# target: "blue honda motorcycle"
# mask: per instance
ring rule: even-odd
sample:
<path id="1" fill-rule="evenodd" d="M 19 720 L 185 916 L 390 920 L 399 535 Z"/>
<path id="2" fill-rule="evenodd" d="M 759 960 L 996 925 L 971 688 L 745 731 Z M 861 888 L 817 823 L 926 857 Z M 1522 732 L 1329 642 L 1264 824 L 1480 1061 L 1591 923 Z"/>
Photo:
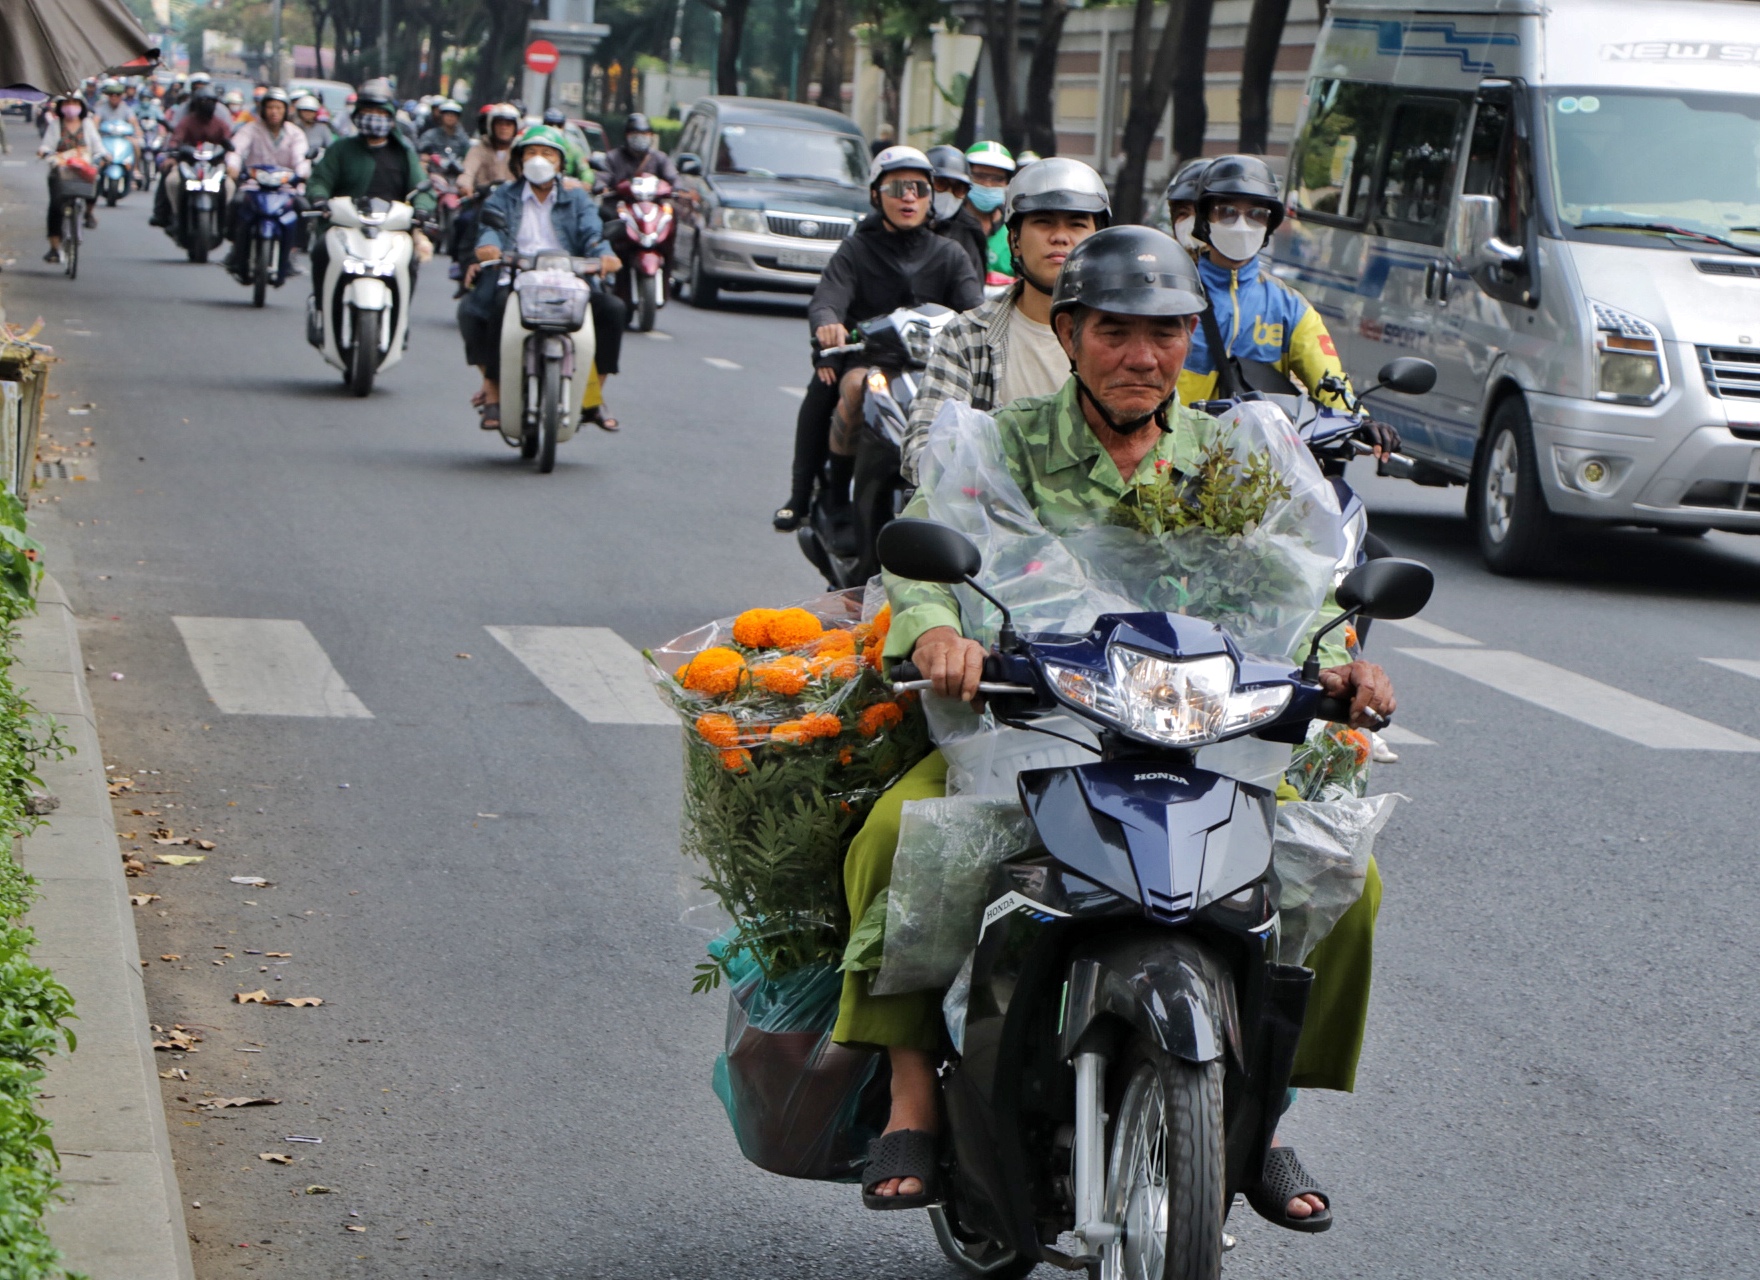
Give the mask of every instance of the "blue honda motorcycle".
<path id="1" fill-rule="evenodd" d="M 1428 602 L 1434 577 L 1416 560 L 1375 558 L 1348 572 L 1334 593 L 1343 612 L 1319 631 L 1301 668 L 1244 653 L 1222 625 L 1163 612 L 1102 615 L 1086 634 L 1016 634 L 1007 610 L 976 583 L 981 553 L 963 534 L 933 521 L 899 518 L 879 532 L 879 560 L 899 578 L 971 586 L 1003 613 L 980 687 L 998 721 L 1026 730 L 1074 716 L 1098 737 L 1092 764 L 1021 771 L 1017 795 L 1035 834 L 1034 846 L 1001 866 L 977 945 L 947 1002 L 938 1078 L 945 1121 L 938 1144 L 943 1199 L 928 1210 L 940 1246 L 967 1274 L 1017 1280 L 1041 1262 L 1102 1277 L 1213 1280 L 1220 1274 L 1224 1219 L 1237 1191 L 1257 1186 L 1284 1101 L 1314 973 L 1278 962 L 1279 920 L 1270 881 L 1276 795 L 1267 787 L 1197 766 L 1198 748 L 1251 735 L 1277 743 L 1301 743 L 1313 719 L 1349 720 L 1350 708 L 1318 686 L 1320 638 L 1351 619 L 1412 617 Z M 891 667 L 897 690 L 927 687 L 909 662 Z"/>
<path id="2" fill-rule="evenodd" d="M 303 202 L 295 187 L 295 174 L 290 170 L 276 166 L 257 166 L 252 169 L 252 184 L 244 191 L 243 232 L 245 238 L 245 257 L 240 280 L 252 289 L 252 306 L 263 307 L 268 286 L 282 287 L 293 265 L 292 254 L 297 242 L 300 214 Z"/>
<path id="3" fill-rule="evenodd" d="M 136 150 L 132 126 L 124 121 L 111 121 L 100 125 L 99 132 L 103 149 L 102 166 L 99 177 L 98 191 L 108 206 L 114 207 L 130 190 L 133 184 L 136 164 Z"/>

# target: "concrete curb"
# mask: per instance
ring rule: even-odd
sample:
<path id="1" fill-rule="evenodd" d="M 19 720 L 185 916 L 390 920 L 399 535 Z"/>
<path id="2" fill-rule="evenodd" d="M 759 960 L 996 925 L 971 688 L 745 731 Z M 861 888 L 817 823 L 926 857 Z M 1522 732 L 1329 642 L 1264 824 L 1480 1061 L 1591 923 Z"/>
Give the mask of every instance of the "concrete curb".
<path id="1" fill-rule="evenodd" d="M 40 896 L 25 921 L 37 932 L 35 955 L 75 996 L 77 1052 L 52 1059 L 42 1105 L 62 1160 L 63 1203 L 52 1210 L 46 1225 L 68 1268 L 99 1280 L 193 1280 L 194 1275 L 151 1042 L 137 941 L 73 613 L 59 584 L 45 577 L 36 614 L 22 620 L 12 679 L 40 711 L 55 717 L 77 754 L 40 770 L 47 791 L 61 800 L 47 824 L 23 842 L 23 865 L 39 882 Z"/>

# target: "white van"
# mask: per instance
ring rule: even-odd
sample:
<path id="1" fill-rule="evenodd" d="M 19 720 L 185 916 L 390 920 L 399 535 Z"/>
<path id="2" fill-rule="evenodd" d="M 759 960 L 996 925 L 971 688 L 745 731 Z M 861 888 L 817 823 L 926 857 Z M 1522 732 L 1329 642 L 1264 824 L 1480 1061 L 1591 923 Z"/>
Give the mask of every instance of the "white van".
<path id="1" fill-rule="evenodd" d="M 1439 366 L 1437 389 L 1425 398 L 1380 401 L 1377 412 L 1399 428 L 1426 484 L 1469 484 L 1468 514 L 1491 569 L 1512 574 L 1542 567 L 1558 536 L 1558 516 L 1640 525 L 1692 536 L 1711 528 L 1760 533 L 1760 4 L 1729 0 L 1449 0 L 1430 7 L 1386 0 L 1333 0 L 1318 42 L 1286 182 L 1288 216 L 1276 235 L 1276 270 L 1323 313 L 1358 386 L 1392 355 L 1421 355 Z"/>

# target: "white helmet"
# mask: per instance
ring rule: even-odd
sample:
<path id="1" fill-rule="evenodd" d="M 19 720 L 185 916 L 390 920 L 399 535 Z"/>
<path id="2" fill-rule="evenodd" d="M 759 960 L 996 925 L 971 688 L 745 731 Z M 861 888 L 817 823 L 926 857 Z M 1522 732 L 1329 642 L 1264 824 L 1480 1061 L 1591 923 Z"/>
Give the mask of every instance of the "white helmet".
<path id="1" fill-rule="evenodd" d="M 293 107 L 296 112 L 310 111 L 316 114 L 321 108 L 321 102 L 316 96 L 306 93 L 297 97 L 293 103 Z"/>
<path id="2" fill-rule="evenodd" d="M 896 145 L 885 148 L 875 155 L 871 164 L 868 184 L 871 190 L 890 172 L 913 170 L 922 172 L 926 177 L 933 174 L 934 167 L 925 154 L 917 148 L 905 145 Z"/>
<path id="3" fill-rule="evenodd" d="M 1085 212 L 1093 215 L 1097 228 L 1109 225 L 1111 212 L 1109 194 L 1102 178 L 1094 169 L 1081 161 L 1065 157 L 1050 157 L 1020 168 L 1006 186 L 1003 222 L 1012 228 L 1016 218 L 1032 212 L 1051 211 Z"/>

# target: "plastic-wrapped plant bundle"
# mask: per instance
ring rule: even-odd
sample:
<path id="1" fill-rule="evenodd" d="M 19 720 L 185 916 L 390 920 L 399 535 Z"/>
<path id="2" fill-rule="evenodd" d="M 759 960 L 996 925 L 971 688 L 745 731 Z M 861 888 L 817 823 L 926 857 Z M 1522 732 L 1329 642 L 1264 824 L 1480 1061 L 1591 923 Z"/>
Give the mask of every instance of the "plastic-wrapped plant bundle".
<path id="1" fill-rule="evenodd" d="M 1032 846 L 1035 831 L 1017 799 L 979 796 L 954 796 L 905 803 L 888 897 L 882 964 L 871 985 L 872 994 L 883 995 L 942 987 L 950 982 L 977 941 L 983 906 L 989 899 L 998 866 Z"/>
<path id="2" fill-rule="evenodd" d="M 1274 897 L 1280 914 L 1279 963 L 1300 965 L 1361 896 L 1375 839 L 1390 818 L 1400 795 L 1391 794 L 1281 803 L 1277 808 L 1272 859 Z"/>
<path id="3" fill-rule="evenodd" d="M 731 979 L 724 1052 L 716 1060 L 711 1084 L 726 1110 L 743 1155 L 754 1164 L 779 1175 L 822 1180 L 847 1180 L 859 1175 L 868 1145 L 884 1123 L 888 1101 L 887 1081 L 879 1054 L 835 1044 L 831 1039 L 842 984 L 840 975 L 829 964 L 813 963 L 778 979 L 766 978 L 757 962 L 739 949 L 732 929 L 709 945 L 712 962 Z"/>
<path id="4" fill-rule="evenodd" d="M 884 608 L 864 616 L 862 592 L 826 594 L 783 609 L 756 609 L 704 626 L 646 655 L 657 687 L 686 723 L 682 851 L 704 864 L 703 882 L 735 923 L 741 947 L 772 978 L 841 955 L 849 929 L 841 872 L 845 851 L 880 793 L 929 751 L 927 729 L 915 699 L 896 699 L 878 669 L 889 618 Z M 699 987 L 715 986 L 721 974 L 713 964 L 702 967 Z"/>
<path id="5" fill-rule="evenodd" d="M 1365 731 L 1333 723 L 1314 721 L 1305 740 L 1292 754 L 1286 777 L 1305 800 L 1337 799 L 1363 796 L 1366 792 L 1372 749 L 1369 737 Z"/>

